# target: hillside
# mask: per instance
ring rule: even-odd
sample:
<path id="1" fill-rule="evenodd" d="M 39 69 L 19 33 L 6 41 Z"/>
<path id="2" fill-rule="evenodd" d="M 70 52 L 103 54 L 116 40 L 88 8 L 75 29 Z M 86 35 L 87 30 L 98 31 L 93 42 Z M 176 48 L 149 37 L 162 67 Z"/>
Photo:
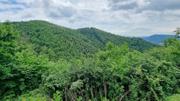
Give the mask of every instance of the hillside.
<path id="1" fill-rule="evenodd" d="M 111 42 L 117 45 L 121 45 L 125 43 L 127 43 L 131 49 L 136 49 L 140 51 L 142 51 L 153 47 L 156 46 L 139 38 L 131 38 L 114 35 L 110 33 L 102 31 L 98 29 L 94 28 L 87 28 L 77 29 L 77 30 L 64 27 L 53 24 L 45 21 L 41 21 L 35 20 L 36 21 L 19 22 L 15 22 L 13 23 L 16 27 L 22 34 L 22 39 L 26 42 L 32 43 L 35 51 L 39 54 L 48 54 L 51 59 L 64 58 L 68 59 L 74 57 L 72 58 L 77 58 L 81 56 L 88 56 L 96 52 L 100 49 L 101 49 L 105 46 L 107 42 Z"/>
<path id="2" fill-rule="evenodd" d="M 81 33 L 85 36 L 94 43 L 92 44 L 97 46 L 95 47 L 103 47 L 105 46 L 107 42 L 111 42 L 117 45 L 121 45 L 126 43 L 128 44 L 130 48 L 135 49 L 141 51 L 148 49 L 149 49 L 155 46 L 155 45 L 145 41 L 143 39 L 139 38 L 131 37 L 133 38 L 129 37 L 126 37 L 117 35 L 110 33 L 94 28 L 82 28 L 77 30 L 81 31 L 79 32 Z"/>
<path id="3" fill-rule="evenodd" d="M 157 34 L 150 36 L 142 38 L 145 40 L 152 43 L 157 44 L 161 44 L 167 39 L 176 37 L 174 35 L 170 35 L 160 34 Z"/>
<path id="4" fill-rule="evenodd" d="M 68 59 L 72 57 L 76 58 L 84 55 L 88 55 L 88 53 L 94 53 L 97 49 L 90 43 L 88 39 L 79 33 L 75 30 L 67 28 L 60 26 L 55 25 L 44 21 L 29 21 L 27 22 L 16 22 L 14 23 L 16 27 L 22 34 L 22 39 L 23 39 L 27 42 L 28 42 L 32 43 L 36 52 L 42 54 L 48 54 L 51 59 L 64 58 Z"/>
<path id="5" fill-rule="evenodd" d="M 137 38 L 130 38 L 118 36 L 105 32 L 95 28 L 85 28 L 76 30 L 67 28 L 42 21 L 30 21 L 28 22 L 0 23 L 0 91 L 0 101 L 135 101 L 143 100 L 152 101 L 176 101 L 179 97 L 179 91 L 180 87 L 179 82 L 179 74 L 178 74 L 180 63 L 180 41 L 175 38 L 167 40 L 164 46 L 158 47 L 153 47 L 154 45 Z M 107 42 L 111 41 L 113 43 L 109 43 L 104 47 Z M 141 52 L 141 50 L 146 50 L 145 52 Z M 147 49 L 151 46 L 151 49 Z"/>

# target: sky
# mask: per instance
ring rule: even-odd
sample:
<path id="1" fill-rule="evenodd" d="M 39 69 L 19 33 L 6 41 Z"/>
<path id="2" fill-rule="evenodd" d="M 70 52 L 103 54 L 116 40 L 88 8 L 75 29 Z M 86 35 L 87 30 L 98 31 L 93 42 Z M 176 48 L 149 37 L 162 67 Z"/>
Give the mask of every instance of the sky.
<path id="1" fill-rule="evenodd" d="M 180 27 L 180 0 L 0 0 L 0 22 L 7 21 L 17 21 L 40 20 L 44 20 L 60 25 L 67 27 L 76 29 L 77 28 L 90 27 L 94 27 L 116 34 L 126 36 L 148 36 L 154 34 L 173 34 L 173 31 L 178 27 Z"/>

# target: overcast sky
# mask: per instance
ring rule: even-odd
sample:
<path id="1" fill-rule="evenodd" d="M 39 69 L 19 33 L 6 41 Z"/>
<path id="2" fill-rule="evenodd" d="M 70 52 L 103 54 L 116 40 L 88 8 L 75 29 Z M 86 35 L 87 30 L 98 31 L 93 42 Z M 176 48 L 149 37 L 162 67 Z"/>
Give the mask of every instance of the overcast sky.
<path id="1" fill-rule="evenodd" d="M 173 32 L 177 28 L 175 27 L 180 27 L 180 0 L 0 0 L 0 21 L 4 21 L 8 20 L 10 21 L 35 20 L 44 20 L 52 22 L 56 24 L 72 28 L 92 27 L 96 27 L 103 30 L 117 34 L 121 35 L 130 36 L 145 36 L 153 34 L 165 33 L 168 34 Z"/>

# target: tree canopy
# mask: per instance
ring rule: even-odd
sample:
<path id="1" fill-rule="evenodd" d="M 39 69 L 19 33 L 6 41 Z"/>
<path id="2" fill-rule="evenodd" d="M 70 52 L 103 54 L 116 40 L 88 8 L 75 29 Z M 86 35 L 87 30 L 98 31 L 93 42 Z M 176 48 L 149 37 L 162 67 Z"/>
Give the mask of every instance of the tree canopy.
<path id="1" fill-rule="evenodd" d="M 6 23 L 0 24 L 0 100 L 3 101 L 75 101 L 175 101 L 179 99 L 180 89 L 180 41 L 175 38 L 166 40 L 163 46 L 155 46 L 135 38 L 127 38 L 121 37 L 115 38 L 115 36 L 105 32 L 95 29 L 84 29 L 74 30 L 61 27 L 60 28 L 54 25 L 43 22 L 36 23 L 32 22 L 27 23 L 23 22 L 21 23 Z M 122 41 L 117 40 L 122 38 Z"/>

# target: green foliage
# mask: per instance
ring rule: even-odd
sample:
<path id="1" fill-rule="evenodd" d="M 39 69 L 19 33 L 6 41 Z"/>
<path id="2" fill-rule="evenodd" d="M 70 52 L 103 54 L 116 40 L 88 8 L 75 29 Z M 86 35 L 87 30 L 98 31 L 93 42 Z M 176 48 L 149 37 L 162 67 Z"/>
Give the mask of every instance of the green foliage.
<path id="1" fill-rule="evenodd" d="M 164 100 L 167 96 L 178 92 L 177 89 L 179 89 L 179 72 L 178 61 L 174 61 L 174 57 L 179 57 L 179 54 L 174 54 L 177 50 L 179 44 L 174 44 L 169 46 L 152 49 L 145 53 L 142 53 L 128 48 L 128 45 L 123 45 L 120 47 L 113 45 L 110 42 L 107 46 L 106 50 L 98 52 L 94 58 L 90 58 L 82 61 L 81 65 L 75 65 L 78 62 L 72 63 L 65 63 L 70 65 L 65 68 L 70 68 L 74 66 L 73 69 L 66 69 L 66 72 L 60 75 L 55 77 L 63 77 L 59 79 L 62 79 L 66 81 L 55 81 L 60 83 L 55 83 L 54 91 L 50 92 L 52 93 L 56 91 L 63 91 L 64 93 L 63 95 L 64 99 L 69 100 L 78 99 L 79 96 L 81 96 L 83 100 L 111 100 L 118 101 L 116 100 L 125 101 L 132 101 L 136 100 L 145 101 L 159 101 Z M 53 82 L 45 81 L 52 85 Z M 175 43 L 180 43 L 176 39 Z M 54 74 L 49 74 L 50 77 Z M 64 77 L 61 76 L 64 75 Z"/>
<path id="2" fill-rule="evenodd" d="M 180 94 L 175 94 L 166 98 L 166 101 L 179 101 L 180 99 Z"/>
<path id="3" fill-rule="evenodd" d="M 93 28 L 74 30 L 58 26 L 42 21 L 31 21 L 29 22 L 13 23 L 13 25 L 8 23 L 4 24 L 0 24 L 0 96 L 0 100 L 5 101 L 81 101 L 166 101 L 175 101 L 179 99 L 180 89 L 180 41 L 175 39 L 170 39 L 165 42 L 164 46 L 158 47 L 136 38 L 128 38 L 116 36 Z M 22 33 L 19 37 L 17 30 Z"/>
<path id="4" fill-rule="evenodd" d="M 30 21 L 28 22 L 19 22 L 13 23 L 16 27 L 21 33 L 21 37 L 25 42 L 33 44 L 33 48 L 37 54 L 41 54 L 46 55 L 52 60 L 58 60 L 59 58 L 68 60 L 74 58 L 78 59 L 83 56 L 88 57 L 90 56 L 99 50 L 104 48 L 105 46 L 109 41 L 117 45 L 121 45 L 127 42 L 131 49 L 136 49 L 142 51 L 153 47 L 156 46 L 143 40 L 138 38 L 131 38 L 123 37 L 115 35 L 93 28 L 87 28 L 76 30 L 71 29 L 60 26 L 55 25 L 44 21 Z"/>
<path id="5" fill-rule="evenodd" d="M 91 42 L 91 44 L 97 47 L 101 47 L 102 48 L 109 42 L 115 43 L 114 44 L 119 46 L 124 44 L 128 44 L 129 47 L 133 49 L 140 50 L 138 51 L 143 51 L 151 48 L 157 46 L 155 45 L 154 45 L 139 38 L 132 38 L 120 36 L 116 35 L 106 32 L 103 31 L 95 28 L 80 28 L 82 29 L 78 29 L 78 31 L 88 38 Z"/>
<path id="6" fill-rule="evenodd" d="M 14 24 L 18 30 L 22 33 L 21 38 L 26 42 L 32 43 L 33 44 L 33 48 L 37 54 L 41 54 L 46 55 L 52 60 L 56 60 L 64 58 L 65 59 L 78 58 L 82 56 L 88 56 L 90 52 L 91 53 L 93 53 L 97 50 L 96 49 L 92 44 L 90 44 L 88 39 L 84 36 L 75 30 L 55 25 L 47 22 L 41 21 L 32 21 L 28 22 L 22 22 L 14 23 Z"/>
<path id="7" fill-rule="evenodd" d="M 17 75 L 15 74 L 17 70 L 15 68 L 15 58 L 13 56 L 15 55 L 16 51 L 16 41 L 15 41 L 17 37 L 17 33 L 9 23 L 5 23 L 7 24 L 0 24 L 0 98 L 2 98 L 2 96 L 7 95 L 9 95 L 5 97 L 9 97 L 14 96 L 14 91 L 17 90 L 16 87 L 19 84 L 13 80 L 17 77 Z"/>
<path id="8" fill-rule="evenodd" d="M 43 93 L 42 95 L 42 90 L 38 89 L 36 89 L 27 93 L 23 94 L 15 99 L 13 100 L 16 101 L 47 101 L 48 99 Z M 49 97 L 49 99 L 50 99 L 50 98 Z"/>
<path id="9" fill-rule="evenodd" d="M 61 93 L 57 91 L 56 92 L 53 96 L 53 100 L 54 99 L 53 101 L 64 101 L 62 99 Z"/>
<path id="10" fill-rule="evenodd" d="M 23 87 L 22 85 L 21 90 L 32 90 L 39 87 L 40 82 L 41 84 L 42 78 L 43 77 L 41 77 L 43 73 L 44 73 L 47 68 L 48 59 L 46 57 L 42 56 L 36 56 L 33 52 L 33 50 L 27 49 L 25 50 L 20 51 L 22 52 L 17 52 L 16 55 L 16 59 L 18 67 L 18 71 L 20 71 L 22 78 L 21 76 L 21 80 L 23 84 Z"/>
<path id="11" fill-rule="evenodd" d="M 24 92 L 38 88 L 40 83 L 41 83 L 41 79 L 42 73 L 47 69 L 46 63 L 47 65 L 48 59 L 44 56 L 40 56 L 35 55 L 35 53 L 32 49 L 31 45 L 24 44 L 19 41 L 19 35 L 16 33 L 18 33 L 14 28 L 14 26 L 8 23 L 6 24 L 0 24 L 0 50 L 0 99 L 6 100 L 14 98 Z"/>

